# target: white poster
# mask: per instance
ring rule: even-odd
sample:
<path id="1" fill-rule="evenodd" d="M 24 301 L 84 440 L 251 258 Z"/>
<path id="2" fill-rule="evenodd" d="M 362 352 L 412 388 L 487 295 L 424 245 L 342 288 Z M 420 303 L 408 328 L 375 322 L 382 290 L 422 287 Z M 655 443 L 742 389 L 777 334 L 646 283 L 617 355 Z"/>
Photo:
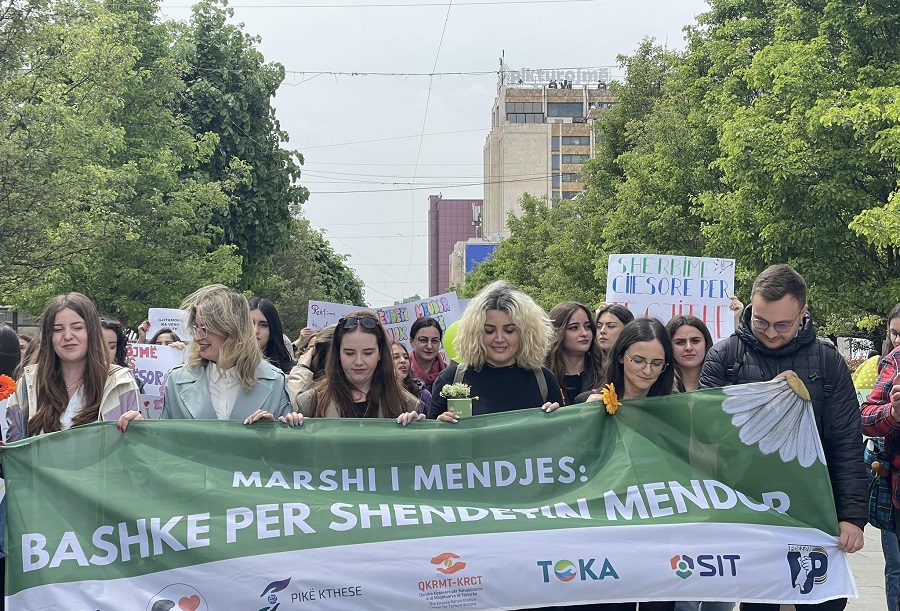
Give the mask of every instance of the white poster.
<path id="1" fill-rule="evenodd" d="M 674 255 L 636 254 L 611 254 L 609 258 L 607 278 L 606 302 L 624 305 L 637 317 L 655 317 L 665 323 L 677 315 L 692 315 L 702 320 L 708 327 L 714 342 L 728 337 L 734 330 L 734 314 L 729 308 L 730 298 L 735 292 L 734 272 L 735 259 L 689 257 Z"/>

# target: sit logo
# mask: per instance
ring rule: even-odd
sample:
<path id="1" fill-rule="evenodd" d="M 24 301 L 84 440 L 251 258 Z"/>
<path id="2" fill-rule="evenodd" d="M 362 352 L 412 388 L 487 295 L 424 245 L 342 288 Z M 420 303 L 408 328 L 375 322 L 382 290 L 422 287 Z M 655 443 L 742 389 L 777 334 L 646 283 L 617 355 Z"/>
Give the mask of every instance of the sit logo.
<path id="1" fill-rule="evenodd" d="M 742 556 L 735 554 L 712 555 L 708 554 L 703 554 L 693 557 L 683 554 L 673 556 L 670 560 L 670 565 L 675 574 L 682 579 L 690 578 L 696 570 L 699 577 L 726 576 L 736 576 L 736 563 Z"/>
<path id="2" fill-rule="evenodd" d="M 607 578 L 620 579 L 607 557 L 601 561 L 596 559 L 578 559 L 577 564 L 569 560 L 560 560 L 555 562 L 550 560 L 538 560 L 537 564 L 542 570 L 544 584 L 550 582 L 551 572 L 559 581 L 570 582 L 578 578 L 582 581 L 599 581 Z"/>
<path id="3" fill-rule="evenodd" d="M 819 546 L 799 545 L 788 545 L 787 560 L 790 568 L 792 588 L 799 587 L 801 594 L 808 594 L 814 586 L 823 584 L 827 579 L 828 555 L 825 549 Z"/>

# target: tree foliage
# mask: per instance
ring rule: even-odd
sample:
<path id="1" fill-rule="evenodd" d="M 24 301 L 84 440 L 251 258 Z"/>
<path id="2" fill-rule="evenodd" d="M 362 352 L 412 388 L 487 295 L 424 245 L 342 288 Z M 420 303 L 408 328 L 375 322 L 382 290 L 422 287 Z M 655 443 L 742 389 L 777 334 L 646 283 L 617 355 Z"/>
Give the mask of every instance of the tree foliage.
<path id="1" fill-rule="evenodd" d="M 619 102 L 594 123 L 598 154 L 582 168 L 587 192 L 565 204 L 573 226 L 587 231 L 570 231 L 557 211 L 525 206 L 525 215 L 510 224 L 512 236 L 498 247 L 492 264 L 484 264 L 467 277 L 466 290 L 470 294 L 495 277 L 505 277 L 535 292 L 548 307 L 560 296 L 596 301 L 604 295 L 607 255 L 619 251 L 734 257 L 737 261 L 738 294 L 746 300 L 752 280 L 767 264 L 792 263 L 806 278 L 817 319 L 827 332 L 871 334 L 873 317 L 881 317 L 900 297 L 897 155 L 900 151 L 900 50 L 894 42 L 900 30 L 900 15 L 890 3 L 868 3 L 863 11 L 857 1 L 815 0 L 798 4 L 756 0 L 713 0 L 708 11 L 686 30 L 688 44 L 683 52 L 673 53 L 645 40 L 632 56 L 618 60 L 628 69 L 627 81 L 614 87 Z M 562 252 L 576 277 L 554 276 Z"/>
<path id="2" fill-rule="evenodd" d="M 224 229 L 218 243 L 235 245 L 243 261 L 242 285 L 249 287 L 263 277 L 272 256 L 287 244 L 291 228 L 291 211 L 308 199 L 308 190 L 298 184 L 302 159 L 298 153 L 280 147 L 289 137 L 280 127 L 271 103 L 286 73 L 280 64 L 267 64 L 256 46 L 261 40 L 242 31 L 242 26 L 226 23 L 234 13 L 213 0 L 203 0 L 194 6 L 190 26 L 180 38 L 181 50 L 186 59 L 185 90 L 181 96 L 183 111 L 195 133 L 215 133 L 220 141 L 210 158 L 201 163 L 196 171 L 207 180 L 223 180 L 239 166 L 242 170 L 243 179 L 231 194 L 228 208 L 216 213 L 214 223 Z"/>
<path id="3" fill-rule="evenodd" d="M 305 220 L 294 220 L 291 230 L 289 247 L 274 256 L 273 266 L 278 272 L 269 276 L 258 292 L 269 297 L 275 304 L 287 333 L 295 338 L 307 322 L 308 301 L 315 300 L 364 306 L 363 283 L 345 263 L 346 256 L 338 255 L 319 232 L 313 230 Z"/>
<path id="4" fill-rule="evenodd" d="M 282 273 L 280 288 L 298 301 L 322 294 L 334 274 L 344 289 L 327 293 L 361 301 L 359 283 L 317 233 L 303 232 L 290 236 L 307 191 L 297 184 L 300 157 L 279 147 L 284 140 L 269 102 L 284 75 L 281 67 L 264 64 L 252 38 L 224 22 L 223 10 L 205 2 L 196 8 L 193 28 L 159 19 L 157 0 L 106 3 L 99 0 L 13 0 L 0 7 L 0 207 L 0 301 L 36 313 L 51 295 L 76 290 L 89 295 L 103 311 L 136 326 L 150 307 L 173 307 L 197 287 L 213 282 L 256 288 L 270 275 L 282 272 L 272 257 L 293 237 L 291 247 L 317 254 L 303 270 L 316 281 L 307 296 L 300 274 Z M 223 68 L 215 78 L 208 75 L 211 68 Z"/>

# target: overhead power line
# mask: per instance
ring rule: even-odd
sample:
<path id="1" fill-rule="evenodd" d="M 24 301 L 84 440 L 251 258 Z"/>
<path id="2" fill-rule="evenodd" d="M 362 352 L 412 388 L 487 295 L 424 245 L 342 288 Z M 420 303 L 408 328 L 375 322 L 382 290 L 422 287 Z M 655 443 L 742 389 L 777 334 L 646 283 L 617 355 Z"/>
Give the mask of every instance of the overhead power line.
<path id="1" fill-rule="evenodd" d="M 418 138 L 425 136 L 434 136 L 476 132 L 483 132 L 488 131 L 488 128 L 481 128 L 479 129 L 459 130 L 455 131 L 427 133 L 392 137 L 352 142 L 329 144 L 324 145 L 304 146 L 301 152 L 308 150 L 332 147 L 357 145 L 405 139 Z"/>
<path id="2" fill-rule="evenodd" d="M 442 7 L 448 6 L 451 2 L 418 2 L 412 3 L 326 4 L 229 4 L 229 8 L 256 9 L 289 8 L 296 9 L 326 9 L 349 8 L 361 9 L 370 8 L 408 8 L 437 6 Z M 479 2 L 456 2 L 454 6 L 483 6 L 514 4 L 556 4 L 579 3 L 607 3 L 609 0 L 486 0 Z M 192 5 L 169 5 L 165 8 L 191 9 Z M 138 6 L 125 3 L 117 5 L 121 7 Z"/>

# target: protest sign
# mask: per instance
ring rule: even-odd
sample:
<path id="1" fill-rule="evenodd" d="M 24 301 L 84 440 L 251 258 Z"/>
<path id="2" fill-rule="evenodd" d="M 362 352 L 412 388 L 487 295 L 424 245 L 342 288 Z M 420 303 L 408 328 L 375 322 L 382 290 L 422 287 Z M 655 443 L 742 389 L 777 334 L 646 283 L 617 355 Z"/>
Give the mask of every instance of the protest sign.
<path id="1" fill-rule="evenodd" d="M 161 416 L 165 383 L 169 373 L 174 367 L 181 365 L 186 355 L 186 351 L 170 346 L 163 346 L 147 344 L 128 344 L 127 362 L 139 384 L 142 384 L 140 400 L 141 404 L 140 410 L 146 417 L 157 419 Z"/>
<path id="2" fill-rule="evenodd" d="M 70 609 L 74 600 L 86 609 L 179 609 L 239 609 L 268 610 L 306 602 L 320 609 L 503 609 L 562 604 L 646 600 L 726 600 L 808 604 L 857 594 L 846 556 L 837 546 L 839 533 L 829 480 L 809 401 L 787 398 L 787 382 L 779 381 L 624 402 L 613 416 L 596 403 L 566 407 L 549 414 L 532 409 L 462 419 L 457 426 L 435 421 L 415 422 L 404 428 L 387 419 L 308 419 L 303 428 L 262 421 L 251 426 L 229 421 L 133 421 L 124 435 L 108 422 L 30 438 L 1 448 L 8 484 L 7 603 L 10 609 Z M 778 441 L 747 435 L 735 414 L 767 405 L 761 396 L 779 399 Z"/>
<path id="3" fill-rule="evenodd" d="M 730 297 L 735 294 L 734 270 L 735 259 L 689 257 L 673 255 L 635 254 L 611 254 L 609 258 L 607 277 L 606 302 L 624 305 L 637 317 L 655 317 L 665 323 L 677 315 L 692 315 L 701 319 L 708 327 L 714 342 L 724 339 L 734 331 L 734 314 L 729 310 Z"/>
<path id="4" fill-rule="evenodd" d="M 148 342 L 158 332 L 162 329 L 167 328 L 175 332 L 182 341 L 188 341 L 191 335 L 186 326 L 186 314 L 183 310 L 170 308 L 150 308 L 148 311 L 148 318 L 150 322 L 150 328 L 147 333 Z"/>
<path id="5" fill-rule="evenodd" d="M 420 300 L 407 302 L 401 304 L 373 309 L 321 301 L 309 301 L 307 326 L 318 330 L 336 322 L 350 311 L 370 310 L 374 312 L 387 332 L 389 341 L 399 341 L 410 347 L 409 331 L 416 319 L 428 316 L 436 319 L 444 330 L 461 316 L 461 309 L 455 291 Z"/>

